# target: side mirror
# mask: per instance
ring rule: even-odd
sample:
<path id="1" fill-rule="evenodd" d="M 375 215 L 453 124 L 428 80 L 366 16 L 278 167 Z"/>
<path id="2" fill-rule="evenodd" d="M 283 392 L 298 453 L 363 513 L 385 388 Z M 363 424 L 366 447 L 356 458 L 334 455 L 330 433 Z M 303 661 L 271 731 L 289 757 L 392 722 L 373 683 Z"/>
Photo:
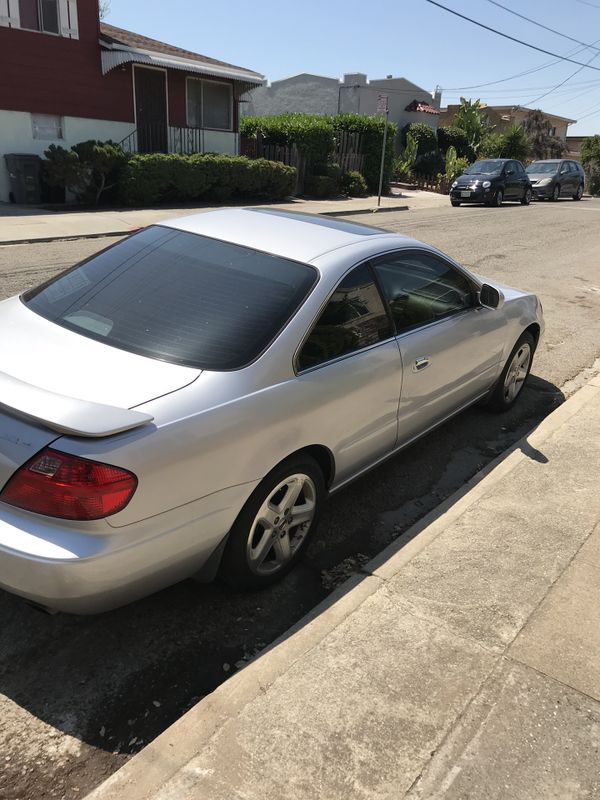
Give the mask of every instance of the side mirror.
<path id="1" fill-rule="evenodd" d="M 483 284 L 479 292 L 479 296 L 478 297 L 480 305 L 486 308 L 493 309 L 498 309 L 502 307 L 504 303 L 504 295 L 496 288 L 488 284 Z"/>

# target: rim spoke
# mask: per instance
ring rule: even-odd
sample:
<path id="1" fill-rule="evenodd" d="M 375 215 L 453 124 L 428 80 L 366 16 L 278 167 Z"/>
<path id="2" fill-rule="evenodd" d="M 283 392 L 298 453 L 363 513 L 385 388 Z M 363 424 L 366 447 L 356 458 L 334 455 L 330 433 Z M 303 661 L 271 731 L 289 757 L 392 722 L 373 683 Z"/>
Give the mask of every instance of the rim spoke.
<path id="1" fill-rule="evenodd" d="M 291 556 L 291 552 L 290 539 L 287 530 L 284 535 L 281 536 L 274 541 L 272 546 L 274 551 L 277 563 L 280 565 L 285 565 Z"/>
<path id="2" fill-rule="evenodd" d="M 253 562 L 257 565 L 261 565 L 264 561 L 273 546 L 272 535 L 272 530 L 265 530 L 257 546 L 251 549 L 251 557 Z"/>
<path id="3" fill-rule="evenodd" d="M 299 506 L 294 507 L 291 517 L 291 526 L 297 526 L 311 521 L 314 515 L 315 507 L 314 502 L 307 502 Z"/>

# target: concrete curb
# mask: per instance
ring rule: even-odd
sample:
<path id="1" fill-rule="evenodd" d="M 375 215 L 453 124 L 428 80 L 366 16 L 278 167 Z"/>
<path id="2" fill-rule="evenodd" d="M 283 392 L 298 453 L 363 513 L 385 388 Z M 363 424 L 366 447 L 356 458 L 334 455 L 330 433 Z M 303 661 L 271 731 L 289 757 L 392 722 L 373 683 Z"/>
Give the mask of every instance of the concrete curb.
<path id="1" fill-rule="evenodd" d="M 399 206 L 379 207 L 380 208 L 365 209 L 334 211 L 330 211 L 316 212 L 323 216 L 330 216 L 334 217 L 343 216 L 351 216 L 369 214 L 374 214 L 409 210 L 409 205 L 397 205 Z"/>
<path id="2" fill-rule="evenodd" d="M 409 529 L 400 542 L 395 541 L 365 566 L 364 573 L 353 576 L 243 669 L 205 698 L 88 796 L 88 800 L 146 800 L 193 758 L 223 725 L 266 689 L 304 655 L 314 648 L 333 630 L 352 614 L 378 589 L 397 574 L 405 565 L 430 544 L 453 522 L 459 518 L 529 456 L 527 452 L 551 437 L 600 392 L 600 376 L 596 376 L 511 448 L 480 471 L 461 489 Z"/>

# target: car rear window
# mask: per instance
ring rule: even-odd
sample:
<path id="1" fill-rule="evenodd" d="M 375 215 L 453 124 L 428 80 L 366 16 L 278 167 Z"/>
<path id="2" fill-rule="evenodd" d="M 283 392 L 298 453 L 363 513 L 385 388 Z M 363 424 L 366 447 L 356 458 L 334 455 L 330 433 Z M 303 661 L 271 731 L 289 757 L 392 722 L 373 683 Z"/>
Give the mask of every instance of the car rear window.
<path id="1" fill-rule="evenodd" d="M 24 294 L 21 298 L 30 309 L 49 320 L 78 333 L 124 350 L 175 363 L 203 369 L 222 370 L 236 369 L 252 361 L 265 349 L 294 313 L 317 281 L 318 273 L 313 267 L 233 244 L 160 226 L 153 226 L 132 236 L 45 284 Z"/>

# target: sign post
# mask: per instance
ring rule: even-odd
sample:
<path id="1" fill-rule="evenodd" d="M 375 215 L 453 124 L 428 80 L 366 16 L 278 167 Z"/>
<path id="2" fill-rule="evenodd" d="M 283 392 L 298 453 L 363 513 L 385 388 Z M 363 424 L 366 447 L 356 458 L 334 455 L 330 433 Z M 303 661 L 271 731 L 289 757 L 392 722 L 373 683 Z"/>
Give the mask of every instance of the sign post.
<path id="1" fill-rule="evenodd" d="M 383 182 L 387 138 L 388 126 L 389 110 L 388 95 L 379 95 L 377 100 L 376 113 L 385 113 L 385 123 L 382 148 L 378 196 L 377 207 L 380 207 Z"/>

